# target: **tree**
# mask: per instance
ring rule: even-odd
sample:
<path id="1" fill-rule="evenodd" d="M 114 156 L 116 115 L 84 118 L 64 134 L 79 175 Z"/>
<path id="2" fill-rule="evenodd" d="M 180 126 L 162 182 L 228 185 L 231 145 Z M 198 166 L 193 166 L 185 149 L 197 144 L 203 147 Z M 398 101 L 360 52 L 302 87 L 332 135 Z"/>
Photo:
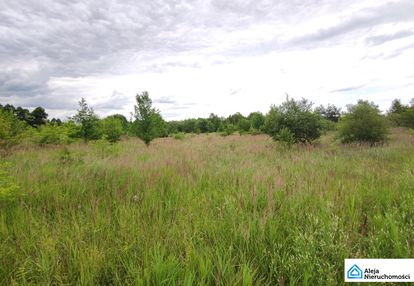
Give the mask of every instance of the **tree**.
<path id="1" fill-rule="evenodd" d="M 163 128 L 166 134 L 166 129 L 165 124 L 158 110 L 152 107 L 152 101 L 149 96 L 148 92 L 145 91 L 140 94 L 136 94 L 136 101 L 137 103 L 134 107 L 134 114 L 135 119 L 134 124 L 134 132 L 136 136 L 142 139 L 147 146 L 149 146 L 150 142 L 155 138 L 160 136 L 163 132 Z"/>
<path id="2" fill-rule="evenodd" d="M 240 113 L 238 112 L 234 114 L 229 116 L 227 119 L 227 123 L 233 124 L 234 126 L 238 126 L 239 122 L 245 117 Z"/>
<path id="3" fill-rule="evenodd" d="M 412 107 L 408 108 L 403 112 L 401 113 L 400 118 L 401 122 L 401 126 L 402 126 L 414 129 L 414 104 Z"/>
<path id="4" fill-rule="evenodd" d="M 178 131 L 182 131 L 186 133 L 195 133 L 196 131 L 196 119 L 185 119 L 182 123 L 182 130 L 180 130 Z"/>
<path id="5" fill-rule="evenodd" d="M 319 113 L 321 116 L 327 120 L 334 122 L 338 122 L 340 118 L 341 114 L 341 108 L 339 108 L 334 105 L 328 104 L 328 106 L 326 108 L 322 105 L 316 108 L 315 107 L 315 112 Z"/>
<path id="6" fill-rule="evenodd" d="M 257 130 L 261 130 L 265 122 L 265 116 L 260 112 L 253 112 L 249 114 L 248 119 L 250 120 L 250 124 L 253 129 Z"/>
<path id="7" fill-rule="evenodd" d="M 287 97 L 285 102 L 278 106 L 272 106 L 266 117 L 265 126 L 265 131 L 276 141 L 281 141 L 285 138 L 289 138 L 292 143 L 310 143 L 320 137 L 322 127 L 320 114 L 312 112 L 312 103 L 304 99 L 297 101 L 288 97 Z"/>
<path id="8" fill-rule="evenodd" d="M 89 107 L 84 98 L 79 101 L 79 108 L 76 115 L 71 118 L 76 124 L 80 126 L 79 137 L 83 138 L 85 142 L 92 140 L 99 139 L 101 134 L 99 133 L 98 119 L 93 110 L 93 108 Z"/>
<path id="9" fill-rule="evenodd" d="M 31 120 L 30 125 L 34 127 L 37 127 L 41 125 L 46 124 L 48 115 L 42 107 L 36 107 L 31 113 Z"/>
<path id="10" fill-rule="evenodd" d="M 118 119 L 121 123 L 124 134 L 125 133 L 127 132 L 129 125 L 129 123 L 127 119 L 124 115 L 120 114 L 113 114 L 115 115 L 111 115 L 106 118 L 113 118 Z"/>
<path id="11" fill-rule="evenodd" d="M 213 113 L 211 113 L 208 119 L 210 124 L 209 125 L 210 128 L 209 129 L 210 132 L 216 132 L 219 128 L 222 121 L 222 119 L 218 116 Z"/>
<path id="12" fill-rule="evenodd" d="M 24 121 L 29 124 L 33 126 L 32 124 L 31 124 L 33 120 L 33 116 L 32 115 L 28 109 L 25 109 L 21 107 L 17 107 L 14 112 L 14 113 L 17 117 L 19 120 Z"/>
<path id="13" fill-rule="evenodd" d="M 394 99 L 389 110 L 388 111 L 388 119 L 396 126 L 406 126 L 407 124 L 406 119 L 403 118 L 407 116 L 408 115 L 404 114 L 404 113 L 409 110 L 409 106 L 403 105 L 399 99 Z"/>
<path id="14" fill-rule="evenodd" d="M 4 149 L 7 152 L 12 146 L 17 144 L 22 140 L 23 134 L 27 128 L 27 124 L 23 121 L 19 120 L 11 111 L 4 110 L 0 110 L 0 148 Z"/>
<path id="15" fill-rule="evenodd" d="M 403 105 L 399 99 L 394 99 L 388 112 L 390 114 L 400 114 L 404 112 L 408 107 Z"/>
<path id="16" fill-rule="evenodd" d="M 53 118 L 50 120 L 50 124 L 54 125 L 58 125 L 58 126 L 62 125 L 62 122 L 59 118 L 55 119 L 57 118 Z"/>
<path id="17" fill-rule="evenodd" d="M 199 132 L 204 133 L 210 132 L 209 131 L 209 129 L 208 120 L 203 118 L 198 118 L 196 124 L 196 128 Z"/>
<path id="18" fill-rule="evenodd" d="M 37 132 L 34 133 L 34 140 L 37 144 L 42 145 L 53 144 L 57 145 L 58 144 L 64 144 L 69 143 L 72 141 L 69 137 L 69 130 L 64 125 L 50 124 L 46 124 L 42 125 L 37 128 Z"/>
<path id="19" fill-rule="evenodd" d="M 367 101 L 359 100 L 357 104 L 348 106 L 348 113 L 344 115 L 340 122 L 339 129 L 339 138 L 345 143 L 349 143 L 357 141 L 362 142 L 370 142 L 372 147 L 374 144 L 383 142 L 387 139 L 388 127 L 386 119 L 380 113 L 380 111 L 376 105 Z"/>
<path id="20" fill-rule="evenodd" d="M 250 126 L 250 121 L 248 119 L 244 118 L 243 118 L 239 121 L 238 126 L 239 131 L 244 132 L 248 132 L 250 130 L 251 124 Z"/>
<path id="21" fill-rule="evenodd" d="M 124 132 L 122 124 L 122 121 L 118 118 L 113 116 L 109 116 L 101 121 L 101 130 L 103 135 L 109 142 L 114 143 L 120 140 L 121 137 Z"/>

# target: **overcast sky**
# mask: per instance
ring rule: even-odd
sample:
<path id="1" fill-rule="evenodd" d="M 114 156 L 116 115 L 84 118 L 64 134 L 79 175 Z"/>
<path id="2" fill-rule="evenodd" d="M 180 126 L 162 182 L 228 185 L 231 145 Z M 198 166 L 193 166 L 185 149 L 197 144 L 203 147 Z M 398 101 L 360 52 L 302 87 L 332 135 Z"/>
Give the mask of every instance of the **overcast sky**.
<path id="1" fill-rule="evenodd" d="M 208 116 L 212 112 L 224 116 L 239 111 L 245 115 L 256 110 L 267 112 L 271 104 L 280 104 L 287 93 L 298 100 L 303 96 L 318 105 L 330 103 L 340 106 L 362 99 L 373 100 L 385 111 L 395 97 L 407 104 L 414 95 L 414 1 L 348 0 L 151 0 L 144 1 L 132 0 L 61 1 L 53 0 L 0 0 L 0 104 L 8 103 L 29 108 L 43 106 L 51 116 L 66 117 L 74 114 L 79 99 L 84 96 L 100 117 L 117 112 L 127 115 L 132 111 L 136 93 L 146 90 L 166 120 Z"/>

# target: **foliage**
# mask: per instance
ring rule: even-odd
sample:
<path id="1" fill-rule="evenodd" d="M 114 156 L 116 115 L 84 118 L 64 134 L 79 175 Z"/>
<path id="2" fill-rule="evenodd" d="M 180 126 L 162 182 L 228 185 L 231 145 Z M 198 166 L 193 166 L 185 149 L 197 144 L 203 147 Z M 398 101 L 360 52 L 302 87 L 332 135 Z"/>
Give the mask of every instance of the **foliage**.
<path id="1" fill-rule="evenodd" d="M 293 136 L 294 140 L 294 143 L 310 143 L 320 137 L 322 127 L 320 115 L 312 112 L 312 103 L 311 103 L 304 99 L 297 101 L 288 97 L 287 97 L 285 102 L 284 102 L 279 106 L 272 106 L 271 109 L 267 115 L 265 123 L 265 131 L 276 141 L 280 140 L 280 138 L 288 138 L 285 136 L 282 136 L 278 133 L 287 128 Z M 288 134 L 284 130 L 284 135 Z"/>
<path id="2" fill-rule="evenodd" d="M 216 132 L 219 128 L 222 121 L 222 119 L 217 115 L 213 113 L 212 112 L 209 116 L 208 120 L 210 124 L 210 128 L 209 131 L 212 132 Z"/>
<path id="3" fill-rule="evenodd" d="M 409 108 L 408 108 L 403 112 L 401 113 L 400 118 L 401 126 L 402 126 L 414 129 L 414 106 Z"/>
<path id="4" fill-rule="evenodd" d="M 186 137 L 184 132 L 180 132 L 172 134 L 172 137 L 177 140 L 182 140 L 186 138 L 184 137 Z"/>
<path id="5" fill-rule="evenodd" d="M 5 150 L 6 152 L 13 146 L 17 144 L 22 140 L 24 133 L 27 129 L 27 124 L 23 121 L 19 120 L 11 111 L 0 110 L 0 148 Z"/>
<path id="6" fill-rule="evenodd" d="M 223 127 L 220 130 L 220 135 L 223 136 L 228 136 L 233 134 L 236 130 L 235 126 L 233 124 L 229 123 L 227 124 Z"/>
<path id="7" fill-rule="evenodd" d="M 326 108 L 322 105 L 316 108 L 315 107 L 315 112 L 320 114 L 324 119 L 337 123 L 339 120 L 341 116 L 341 108 L 339 108 L 334 105 L 328 104 Z"/>
<path id="8" fill-rule="evenodd" d="M 143 140 L 147 147 L 153 139 L 158 137 L 162 137 L 167 135 L 166 126 L 164 121 L 161 116 L 159 111 L 152 107 L 152 101 L 149 96 L 148 92 L 145 91 L 141 94 L 136 94 L 136 101 L 137 103 L 134 107 L 135 112 L 134 113 L 135 120 L 133 124 L 134 124 L 134 132 L 136 136 Z"/>
<path id="9" fill-rule="evenodd" d="M 253 112 L 249 114 L 248 118 L 250 122 L 251 127 L 256 130 L 260 130 L 263 128 L 265 121 L 265 116 L 260 112 Z"/>
<path id="10" fill-rule="evenodd" d="M 240 113 L 238 112 L 232 115 L 228 116 L 227 121 L 227 123 L 231 124 L 235 126 L 238 126 L 240 121 L 245 117 Z"/>
<path id="11" fill-rule="evenodd" d="M 403 105 L 399 99 L 395 99 L 392 103 L 391 107 L 388 112 L 388 119 L 396 126 L 406 127 L 410 128 L 414 128 L 414 105 L 410 106 L 406 105 Z"/>
<path id="12" fill-rule="evenodd" d="M 199 118 L 198 118 L 196 122 L 196 130 L 201 133 L 205 133 L 209 132 L 209 126 L 208 121 L 207 119 Z"/>
<path id="13" fill-rule="evenodd" d="M 100 138 L 101 136 L 99 128 L 99 121 L 93 110 L 93 108 L 89 107 L 85 99 L 81 98 L 79 102 L 79 109 L 77 110 L 77 114 L 72 117 L 73 122 L 81 127 L 80 128 L 78 136 L 86 142 L 89 140 L 95 140 Z"/>
<path id="14" fill-rule="evenodd" d="M 275 141 L 278 141 L 290 148 L 295 142 L 296 144 L 295 136 L 288 128 L 284 127 L 276 134 L 276 138 Z"/>
<path id="15" fill-rule="evenodd" d="M 357 104 L 348 106 L 348 113 L 343 116 L 340 122 L 339 129 L 339 138 L 345 143 L 349 143 L 357 141 L 362 142 L 368 142 L 372 144 L 384 142 L 387 138 L 388 126 L 386 119 L 380 114 L 380 111 L 376 105 L 367 101 L 359 100 Z"/>
<path id="16" fill-rule="evenodd" d="M 109 142 L 114 143 L 120 140 L 121 137 L 124 133 L 123 123 L 119 117 L 108 117 L 100 121 L 101 127 L 101 132 Z"/>
<path id="17" fill-rule="evenodd" d="M 322 118 L 320 122 L 321 124 L 321 131 L 325 132 L 329 131 L 333 131 L 337 129 L 337 125 L 339 125 L 335 122 L 334 121 L 323 118 Z"/>
<path id="18" fill-rule="evenodd" d="M 0 105 L 0 110 L 1 110 L 12 113 L 14 115 L 20 120 L 25 122 L 29 125 L 33 127 L 37 127 L 41 125 L 46 124 L 48 115 L 42 107 L 38 107 L 36 108 L 31 112 L 27 109 L 20 107 L 15 107 L 12 105 L 8 104 L 4 106 Z"/>
<path id="19" fill-rule="evenodd" d="M 37 127 L 46 124 L 48 115 L 42 107 L 36 107 L 31 113 L 32 118 L 31 122 L 30 122 L 33 127 Z"/>
<path id="20" fill-rule="evenodd" d="M 250 122 L 248 119 L 244 118 L 240 119 L 240 120 L 238 124 L 238 130 L 243 132 L 247 132 L 249 131 L 251 127 Z"/>
<path id="21" fill-rule="evenodd" d="M 107 117 L 109 119 L 111 118 L 116 119 L 120 121 L 122 126 L 122 131 L 124 135 L 128 130 L 129 126 L 129 123 L 127 119 L 124 115 L 120 114 L 114 114 Z"/>
<path id="22" fill-rule="evenodd" d="M 390 114 L 400 114 L 404 112 L 408 107 L 402 104 L 400 100 L 398 99 L 394 99 L 390 108 L 389 111 Z"/>
<path id="23" fill-rule="evenodd" d="M 38 144 L 42 145 L 51 144 L 65 144 L 73 142 L 69 135 L 70 133 L 66 125 L 59 125 L 47 124 L 39 127 L 37 132 L 35 133 L 34 137 L 34 141 Z"/>

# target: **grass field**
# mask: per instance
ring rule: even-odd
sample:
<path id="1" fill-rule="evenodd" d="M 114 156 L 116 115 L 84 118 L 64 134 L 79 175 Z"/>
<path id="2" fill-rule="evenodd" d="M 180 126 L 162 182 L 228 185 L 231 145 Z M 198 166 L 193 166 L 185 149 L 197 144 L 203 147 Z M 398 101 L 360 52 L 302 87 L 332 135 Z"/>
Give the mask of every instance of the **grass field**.
<path id="1" fill-rule="evenodd" d="M 137 139 L 128 139 L 112 146 L 103 142 L 53 147 L 23 147 L 6 159 L 11 163 L 10 173 L 20 188 L 19 195 L 15 202 L 0 201 L 0 285 L 42 284 L 127 285 L 328 285 L 343 284 L 344 258 L 414 258 L 414 135 L 405 130 L 394 130 L 389 143 L 383 147 L 345 146 L 332 141 L 332 136 L 326 136 L 314 147 L 296 146 L 289 150 L 279 147 L 265 136 L 237 136 L 221 137 L 214 134 L 191 136 L 179 141 L 172 138 L 156 139 L 148 149 Z"/>

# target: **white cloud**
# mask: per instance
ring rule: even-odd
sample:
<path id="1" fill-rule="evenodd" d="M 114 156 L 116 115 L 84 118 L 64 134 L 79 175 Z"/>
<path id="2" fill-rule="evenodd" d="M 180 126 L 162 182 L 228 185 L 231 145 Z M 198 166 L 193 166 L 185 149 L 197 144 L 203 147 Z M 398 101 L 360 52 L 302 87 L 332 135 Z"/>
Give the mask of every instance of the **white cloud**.
<path id="1" fill-rule="evenodd" d="M 101 116 L 116 112 L 128 115 L 133 108 L 135 94 L 146 89 L 167 119 L 207 116 L 210 112 L 225 115 L 239 111 L 245 114 L 258 110 L 265 112 L 272 103 L 278 104 L 285 99 L 285 92 L 296 98 L 305 97 L 318 104 L 332 103 L 343 106 L 360 98 L 376 101 L 385 110 L 395 97 L 407 103 L 414 94 L 412 67 L 414 63 L 414 22 L 412 1 L 329 1 L 325 0 L 287 1 L 246 0 L 242 1 L 116 1 L 112 0 L 61 2 L 49 1 L 38 2 L 19 0 L 0 3 L 0 101 L 28 107 L 44 106 L 50 115 L 63 117 L 72 114 L 80 97 L 85 97 Z"/>

